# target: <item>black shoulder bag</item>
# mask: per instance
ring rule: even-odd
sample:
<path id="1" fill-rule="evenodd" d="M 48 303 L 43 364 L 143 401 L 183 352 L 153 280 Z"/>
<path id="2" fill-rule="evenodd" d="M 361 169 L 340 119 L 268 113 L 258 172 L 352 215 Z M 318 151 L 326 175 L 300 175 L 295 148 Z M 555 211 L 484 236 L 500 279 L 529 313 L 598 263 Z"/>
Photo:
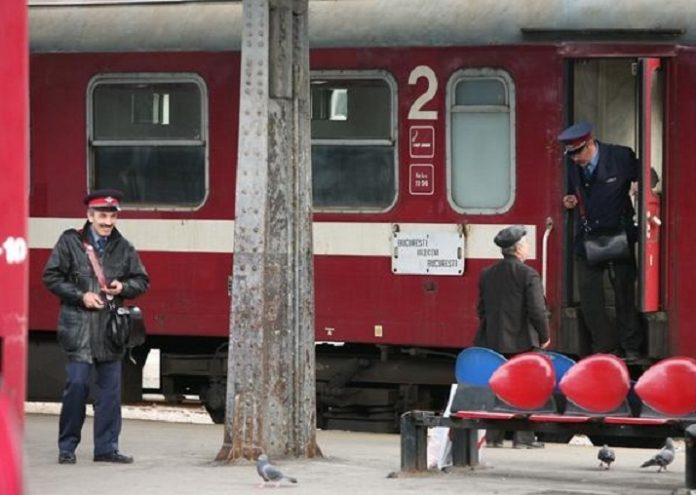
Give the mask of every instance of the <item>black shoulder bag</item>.
<path id="1" fill-rule="evenodd" d="M 108 314 L 107 327 L 108 337 L 115 346 L 128 349 L 129 353 L 129 359 L 135 364 L 132 354 L 132 349 L 143 344 L 146 336 L 145 328 L 142 318 L 142 312 L 139 307 L 135 306 L 121 307 L 117 306 L 113 297 L 106 295 Z M 101 288 L 105 290 L 107 286 L 106 279 L 100 262 L 96 255 L 93 246 L 84 241 L 86 252 Z"/>
<path id="2" fill-rule="evenodd" d="M 579 175 L 576 168 L 578 180 L 578 185 L 576 192 L 582 225 L 583 233 L 583 244 L 585 251 L 588 264 L 593 266 L 606 262 L 622 259 L 626 259 L 631 256 L 631 252 L 626 231 L 623 227 L 609 231 L 605 230 L 595 231 L 589 226 L 587 218 L 583 193 Z"/>

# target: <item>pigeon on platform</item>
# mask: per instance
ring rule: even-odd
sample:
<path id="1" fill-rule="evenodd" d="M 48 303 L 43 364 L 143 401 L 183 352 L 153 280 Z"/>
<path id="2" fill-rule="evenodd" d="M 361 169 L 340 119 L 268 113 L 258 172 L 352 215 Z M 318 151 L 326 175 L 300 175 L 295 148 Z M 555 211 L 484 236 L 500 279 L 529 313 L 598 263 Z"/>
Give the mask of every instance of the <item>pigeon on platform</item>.
<path id="1" fill-rule="evenodd" d="M 610 469 L 611 463 L 615 461 L 615 452 L 611 449 L 605 444 L 599 451 L 597 457 L 600 461 L 599 468 L 601 469 L 603 468 Z"/>
<path id="2" fill-rule="evenodd" d="M 663 448 L 650 459 L 644 462 L 640 467 L 660 466 L 657 472 L 659 472 L 666 470 L 668 465 L 674 460 L 675 452 L 673 441 L 672 439 L 668 437 Z"/>
<path id="3" fill-rule="evenodd" d="M 261 454 L 257 460 L 256 466 L 258 474 L 260 475 L 264 482 L 261 486 L 265 486 L 267 482 L 273 482 L 277 488 L 283 479 L 284 479 L 292 483 L 297 483 L 297 479 L 285 475 L 278 469 L 270 463 L 267 455 Z"/>

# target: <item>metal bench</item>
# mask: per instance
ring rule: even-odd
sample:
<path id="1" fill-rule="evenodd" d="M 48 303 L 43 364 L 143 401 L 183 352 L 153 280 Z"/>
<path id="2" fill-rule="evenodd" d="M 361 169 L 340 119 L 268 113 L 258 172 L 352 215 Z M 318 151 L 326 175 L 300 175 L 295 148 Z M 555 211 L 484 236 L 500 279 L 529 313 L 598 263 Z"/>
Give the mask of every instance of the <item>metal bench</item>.
<path id="1" fill-rule="evenodd" d="M 401 471 L 422 471 L 427 469 L 427 428 L 440 427 L 450 428 L 454 466 L 476 466 L 479 462 L 477 429 L 493 429 L 510 431 L 527 430 L 552 434 L 577 434 L 651 438 L 686 437 L 686 488 L 696 488 L 696 361 L 690 358 L 670 358 L 655 364 L 631 387 L 626 366 L 620 359 L 609 355 L 593 355 L 571 366 L 564 362 L 560 368 L 549 356 L 538 353 L 523 354 L 507 361 L 501 356 L 493 356 L 499 363 L 492 366 L 485 354 L 493 351 L 465 350 L 469 354 L 458 360 L 456 370 L 458 385 L 449 418 L 431 411 L 408 411 L 401 416 Z M 629 405 L 629 395 L 634 403 Z"/>

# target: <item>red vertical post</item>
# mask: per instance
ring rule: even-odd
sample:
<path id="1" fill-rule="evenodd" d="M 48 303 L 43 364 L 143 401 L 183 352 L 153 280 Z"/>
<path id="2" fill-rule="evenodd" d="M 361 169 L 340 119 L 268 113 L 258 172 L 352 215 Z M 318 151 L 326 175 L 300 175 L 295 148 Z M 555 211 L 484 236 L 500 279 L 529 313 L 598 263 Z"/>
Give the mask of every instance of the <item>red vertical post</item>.
<path id="1" fill-rule="evenodd" d="M 26 0 L 1 0 L 0 5 L 0 17 L 2 24 L 0 31 L 0 165 L 3 169 L 0 184 L 0 279 L 2 286 L 0 301 L 0 451 L 3 459 L 0 465 L 0 492 L 14 495 L 22 493 L 21 472 L 21 433 L 25 397 L 28 289 L 28 254 L 27 231 L 28 197 L 28 63 L 27 8 Z"/>

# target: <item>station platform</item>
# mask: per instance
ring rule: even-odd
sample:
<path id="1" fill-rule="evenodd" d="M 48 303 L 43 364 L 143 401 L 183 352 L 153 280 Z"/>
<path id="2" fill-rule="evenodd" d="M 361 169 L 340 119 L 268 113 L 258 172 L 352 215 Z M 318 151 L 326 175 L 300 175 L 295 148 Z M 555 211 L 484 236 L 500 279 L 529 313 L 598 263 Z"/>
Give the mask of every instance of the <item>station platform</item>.
<path id="1" fill-rule="evenodd" d="M 639 495 L 684 494 L 684 445 L 678 442 L 676 459 L 667 472 L 657 473 L 655 469 L 640 469 L 639 465 L 653 454 L 653 450 L 616 448 L 616 461 L 609 471 L 599 469 L 596 457 L 598 446 L 549 444 L 544 449 L 515 450 L 506 442 L 506 448 L 486 449 L 481 453 L 482 467 L 474 469 L 455 468 L 446 473 L 434 471 L 416 475 L 399 473 L 399 435 L 328 431 L 318 431 L 318 442 L 325 456 L 319 459 L 271 459 L 283 472 L 298 479 L 298 485 L 281 485 L 279 493 L 347 495 L 401 494 L 406 493 L 540 495 L 626 494 Z M 59 418 L 54 414 L 30 412 L 26 417 L 25 446 L 25 482 L 28 495 L 91 493 L 102 495 L 229 494 L 265 493 L 274 487 L 262 488 L 253 463 L 247 461 L 222 465 L 212 462 L 222 443 L 223 425 L 180 423 L 160 420 L 124 419 L 121 440 L 122 451 L 136 458 L 132 465 L 114 465 L 92 462 L 92 420 L 88 417 L 83 430 L 83 442 L 77 452 L 77 465 L 58 465 L 56 442 Z"/>

